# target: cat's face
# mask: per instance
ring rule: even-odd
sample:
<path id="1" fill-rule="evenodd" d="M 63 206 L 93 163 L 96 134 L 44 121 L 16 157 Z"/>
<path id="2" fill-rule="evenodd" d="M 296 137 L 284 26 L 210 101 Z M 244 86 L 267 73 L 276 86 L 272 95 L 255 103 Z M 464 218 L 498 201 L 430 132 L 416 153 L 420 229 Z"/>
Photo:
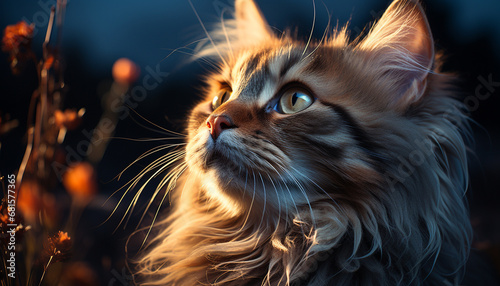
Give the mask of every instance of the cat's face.
<path id="1" fill-rule="evenodd" d="M 266 187 L 271 196 L 276 195 L 275 187 L 280 190 L 287 188 L 290 192 L 299 194 L 306 185 L 308 190 L 333 183 L 344 184 L 350 175 L 361 174 L 367 180 L 376 178 L 375 163 L 368 152 L 361 147 L 368 139 L 359 123 L 345 108 L 347 97 L 339 86 L 346 86 L 341 77 L 335 77 L 338 70 L 350 68 L 342 61 L 340 48 L 329 47 L 311 48 L 304 54 L 304 45 L 291 43 L 286 46 L 270 47 L 243 52 L 232 62 L 222 68 L 221 72 L 210 76 L 210 87 L 205 100 L 192 111 L 189 128 L 189 139 L 187 158 L 190 167 L 197 170 L 209 180 L 214 180 L 221 189 L 241 191 L 257 189 L 260 196 Z M 305 196 L 294 195 L 301 202 Z"/>
<path id="2" fill-rule="evenodd" d="M 285 37 L 279 39 L 271 35 L 258 10 L 243 16 L 237 7 L 238 32 L 243 34 L 247 25 L 261 31 L 255 44 L 232 49 L 224 56 L 219 70 L 209 76 L 205 99 L 192 110 L 189 122 L 189 138 L 186 157 L 189 168 L 198 175 L 205 189 L 238 200 L 255 197 L 277 203 L 301 204 L 328 196 L 347 197 L 354 195 L 363 196 L 359 191 L 363 187 L 381 181 L 386 146 L 380 146 L 374 137 L 381 127 L 378 119 L 400 113 L 424 91 L 426 71 L 421 68 L 432 66 L 432 40 L 421 41 L 431 34 L 421 22 L 412 30 L 417 38 L 397 38 L 389 33 L 397 28 L 399 19 L 391 14 L 381 21 L 388 31 L 378 32 L 388 38 L 376 41 L 377 34 L 368 37 L 358 45 L 349 45 L 344 34 L 320 42 L 308 44 Z M 419 52 L 419 57 L 396 54 L 391 46 L 386 53 L 378 52 L 391 44 L 391 40 L 398 44 L 409 42 L 401 50 Z M 400 70 L 394 66 L 399 57 L 403 58 Z M 417 67 L 409 67 L 413 62 Z"/>

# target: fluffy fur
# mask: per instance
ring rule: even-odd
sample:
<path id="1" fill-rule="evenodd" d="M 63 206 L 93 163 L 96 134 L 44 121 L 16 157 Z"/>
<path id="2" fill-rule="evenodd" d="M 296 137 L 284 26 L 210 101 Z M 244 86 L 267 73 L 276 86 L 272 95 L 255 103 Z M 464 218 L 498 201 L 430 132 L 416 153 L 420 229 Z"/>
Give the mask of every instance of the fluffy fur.
<path id="1" fill-rule="evenodd" d="M 458 285 L 468 253 L 470 228 L 464 194 L 468 184 L 465 139 L 468 127 L 462 104 L 455 99 L 451 75 L 439 72 L 440 58 L 435 56 L 431 33 L 420 5 L 411 1 L 396 0 L 365 37 L 349 42 L 345 27 L 318 41 L 301 42 L 285 33 L 277 37 L 267 25 L 258 8 L 249 0 L 236 0 L 235 20 L 226 20 L 220 29 L 210 33 L 208 42 L 198 47 L 198 57 L 212 58 L 220 61 L 218 69 L 208 76 L 205 97 L 193 110 L 189 118 L 186 150 L 159 162 L 170 165 L 175 158 L 178 164 L 167 177 L 167 190 L 171 192 L 171 209 L 167 217 L 155 225 L 156 233 L 139 264 L 138 273 L 145 285 Z M 280 114 L 271 108 L 283 92 L 298 85 L 299 89 L 314 94 L 315 101 L 309 108 L 295 114 Z M 222 131 L 216 140 L 211 137 L 207 119 L 226 115 L 234 125 Z M 230 99 L 212 111 L 210 104 L 219 91 L 229 88 L 232 92 Z"/>

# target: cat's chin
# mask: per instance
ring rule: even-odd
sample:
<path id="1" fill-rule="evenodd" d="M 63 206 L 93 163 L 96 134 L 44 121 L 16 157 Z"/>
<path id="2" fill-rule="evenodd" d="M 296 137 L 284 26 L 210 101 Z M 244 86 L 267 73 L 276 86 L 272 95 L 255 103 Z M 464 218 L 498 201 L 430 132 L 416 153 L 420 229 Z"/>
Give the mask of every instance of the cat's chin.
<path id="1" fill-rule="evenodd" d="M 223 143 L 214 144 L 209 137 L 203 149 L 200 158 L 193 157 L 191 166 L 197 166 L 201 171 L 210 177 L 220 182 L 220 184 L 224 187 L 244 188 L 244 186 L 239 186 L 244 183 L 253 172 L 257 173 L 258 171 L 249 169 L 248 166 L 244 166 L 241 159 L 235 158 L 228 151 L 228 145 Z"/>
<path id="2" fill-rule="evenodd" d="M 223 196 L 236 202 L 243 203 L 246 201 L 251 201 L 252 196 L 261 197 L 261 192 L 262 184 L 255 183 L 260 180 L 259 171 L 249 169 L 223 153 L 214 148 L 211 152 L 207 152 L 207 158 L 201 168 L 201 181 L 205 189 L 209 191 L 212 195 L 217 194 L 223 194 Z"/>
<path id="3" fill-rule="evenodd" d="M 240 193 L 247 187 L 248 180 L 248 176 L 251 176 L 252 172 L 245 169 L 238 165 L 237 163 L 218 152 L 213 152 L 207 159 L 205 164 L 202 169 L 203 177 L 207 180 L 211 180 L 217 183 L 217 185 L 220 189 L 229 190 L 233 190 Z"/>

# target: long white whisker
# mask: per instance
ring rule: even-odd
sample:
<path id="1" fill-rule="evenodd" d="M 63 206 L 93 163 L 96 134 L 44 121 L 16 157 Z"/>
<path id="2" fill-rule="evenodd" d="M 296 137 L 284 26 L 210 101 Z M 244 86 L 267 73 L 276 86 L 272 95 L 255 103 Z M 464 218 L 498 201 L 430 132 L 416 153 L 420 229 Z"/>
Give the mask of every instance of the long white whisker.
<path id="1" fill-rule="evenodd" d="M 266 208 L 267 202 L 267 197 L 265 185 L 261 174 L 259 171 L 258 174 L 261 180 L 263 187 L 263 191 L 264 193 L 263 198 L 264 200 L 262 213 L 261 220 L 259 224 L 258 229 L 261 229 L 262 224 L 264 220 Z"/>
<path id="2" fill-rule="evenodd" d="M 344 208 L 340 205 L 338 203 L 333 197 L 315 182 L 303 174 L 298 170 L 292 167 L 292 169 L 296 172 L 301 176 L 313 184 L 326 195 L 327 195 L 330 200 L 338 207 L 338 209 L 346 215 Z"/>
<path id="3" fill-rule="evenodd" d="M 275 184 L 274 184 L 273 180 L 269 174 L 268 175 L 269 180 L 273 186 L 276 193 L 277 200 L 278 204 L 278 222 L 276 226 L 276 231 L 278 231 L 280 222 L 281 220 L 281 206 L 280 197 L 277 189 Z"/>
<path id="4" fill-rule="evenodd" d="M 139 227 L 143 220 L 146 214 L 153 202 L 157 195 L 166 184 L 168 183 L 167 187 L 165 191 L 166 192 L 170 192 L 175 186 L 175 184 L 180 175 L 185 169 L 186 168 L 185 163 L 184 163 L 174 168 L 168 173 L 167 174 L 158 185 L 155 190 L 154 194 L 152 195 L 150 200 L 143 213 L 137 225 L 136 229 Z M 172 164 L 180 158 L 176 158 L 178 159 L 173 159 L 175 160 Z M 125 224 L 125 226 L 128 222 L 128 219 Z M 143 185 L 146 186 L 147 182 Z M 182 158 L 185 155 L 181 155 Z M 158 173 L 160 172 L 161 168 Z"/>
<path id="5" fill-rule="evenodd" d="M 133 109 L 131 108 L 132 111 L 143 120 L 157 128 L 167 133 L 168 134 L 177 135 L 175 136 L 180 136 L 183 138 L 184 138 L 188 135 L 186 134 L 185 134 L 173 131 L 165 128 L 149 120 L 143 116 Z"/>
<path id="6" fill-rule="evenodd" d="M 153 168 L 147 168 L 147 173 L 157 166 L 162 165 L 158 170 L 151 175 L 135 194 L 131 203 L 126 210 L 125 215 L 129 214 L 127 219 L 124 225 L 124 229 L 125 228 L 130 218 L 130 217 L 134 210 L 140 196 L 144 190 L 151 180 L 161 173 L 167 168 L 171 165 L 175 163 L 178 159 L 183 157 L 184 154 L 181 151 L 180 154 L 176 154 L 173 158 L 167 155 L 166 158 L 161 158 L 155 163 Z M 127 191 L 136 186 L 140 179 L 136 180 L 132 185 L 130 185 Z M 158 192 L 158 187 L 151 199 L 149 206 L 151 202 L 156 196 Z M 121 225 L 124 220 L 125 216 L 118 222 L 118 226 Z M 166 161 L 166 165 L 162 163 Z"/>
<path id="7" fill-rule="evenodd" d="M 310 43 L 312 39 L 313 34 L 315 26 L 316 18 L 316 9 L 315 2 L 316 1 L 312 0 L 313 6 L 313 21 L 309 37 L 303 52 L 302 55 L 303 57 L 307 50 Z"/>
<path id="8" fill-rule="evenodd" d="M 331 16 L 325 3 L 323 3 L 325 6 L 327 10 L 328 14 L 328 22 L 326 27 L 323 33 L 322 37 L 319 42 L 317 46 L 307 55 L 304 59 L 309 57 L 315 53 L 324 41 L 326 39 L 327 35 L 331 22 Z"/>
<path id="9" fill-rule="evenodd" d="M 246 225 L 247 222 L 251 213 L 253 206 L 255 198 L 256 191 L 255 186 L 255 174 L 254 176 L 254 186 L 253 190 L 252 199 L 249 207 L 248 212 L 245 218 L 244 223 L 243 223 L 241 228 L 240 229 L 240 233 Z M 246 186 L 247 182 L 245 180 L 245 189 L 246 191 Z M 248 172 L 247 170 L 247 174 L 248 176 Z"/>
<path id="10" fill-rule="evenodd" d="M 221 24 L 226 40 L 231 56 L 232 59 L 234 59 L 234 55 L 233 51 L 228 35 L 225 25 L 224 18 L 224 14 L 226 10 L 226 8 L 224 8 L 221 13 Z"/>
<path id="11" fill-rule="evenodd" d="M 226 66 L 228 65 L 224 58 L 222 56 L 219 50 L 213 40 L 213 39 L 208 32 L 198 13 L 195 8 L 191 1 L 192 0 L 188 0 L 189 3 L 198 20 L 204 31 L 214 48 L 217 53 L 222 61 Z"/>
<path id="12" fill-rule="evenodd" d="M 151 170 L 155 168 L 161 164 L 170 160 L 178 154 L 184 152 L 181 150 L 173 151 L 164 156 L 157 159 L 152 162 L 138 174 L 117 190 L 111 194 L 109 198 L 103 203 L 106 204 L 109 200 L 112 197 L 118 192 L 128 186 L 125 191 L 120 198 L 118 202 L 111 213 L 105 221 L 101 225 L 107 222 L 114 214 L 118 209 L 124 199 L 130 190 L 135 187 L 140 180 Z M 128 166 L 119 174 L 118 179 L 119 180 L 123 173 L 123 172 L 142 159 L 153 154 L 162 150 L 167 149 L 172 147 L 172 145 L 165 145 L 161 146 L 158 146 L 149 151 L 146 152 Z M 123 217 L 121 221 L 118 225 L 117 228 L 119 227 L 124 218 Z M 141 193 L 136 193 L 135 197 Z M 126 216 L 127 212 L 123 215 Z"/>
<path id="13" fill-rule="evenodd" d="M 310 213 L 311 215 L 311 219 L 314 226 L 316 225 L 315 222 L 316 221 L 315 218 L 314 213 L 312 209 L 312 205 L 311 204 L 308 196 L 306 191 L 299 180 L 289 171 L 287 170 L 285 170 L 287 173 L 292 179 L 295 184 L 299 189 L 304 196 L 305 199 L 309 208 Z"/>
<path id="14" fill-rule="evenodd" d="M 287 183 L 283 176 L 279 173 L 278 174 L 281 179 L 281 183 L 282 181 L 288 193 L 295 209 L 297 215 L 300 217 L 300 214 L 297 205 L 293 196 L 289 188 Z M 283 168 L 285 171 L 285 172 L 287 171 Z"/>
<path id="15" fill-rule="evenodd" d="M 146 241 L 149 236 L 150 232 L 151 232 L 155 222 L 158 216 L 160 210 L 165 200 L 165 199 L 169 193 L 170 192 L 166 191 L 162 198 L 156 211 L 150 226 L 142 243 L 140 247 L 141 248 L 143 247 Z"/>

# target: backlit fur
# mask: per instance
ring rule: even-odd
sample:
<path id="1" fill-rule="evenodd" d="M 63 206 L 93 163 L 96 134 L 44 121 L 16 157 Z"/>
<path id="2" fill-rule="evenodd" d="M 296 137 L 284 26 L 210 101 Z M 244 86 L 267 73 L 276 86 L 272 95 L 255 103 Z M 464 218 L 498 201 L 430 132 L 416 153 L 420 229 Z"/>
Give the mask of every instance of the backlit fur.
<path id="1" fill-rule="evenodd" d="M 454 98 L 453 76 L 439 72 L 440 58 L 434 55 L 430 33 L 418 3 L 396 0 L 365 38 L 349 42 L 345 27 L 317 41 L 303 42 L 287 34 L 273 35 L 252 1 L 237 0 L 236 20 L 228 20 L 222 29 L 209 33 L 211 40 L 199 48 L 198 56 L 219 60 L 219 68 L 207 77 L 207 88 L 202 101 L 194 108 L 189 117 L 186 153 L 179 161 L 182 171 L 172 178 L 171 210 L 164 220 L 155 225 L 156 233 L 139 264 L 140 285 L 440 285 L 458 285 L 468 253 L 470 229 L 464 195 L 468 183 L 465 139 L 468 127 L 462 104 Z M 314 95 L 316 101 L 304 111 L 290 115 L 281 114 L 272 109 L 282 89 L 298 85 Z M 210 116 L 228 116 L 237 127 L 222 131 L 218 139 L 213 140 L 206 122 Z M 218 91 L 228 86 L 232 89 L 231 98 L 214 111 L 210 103 Z M 252 20 L 258 33 L 252 36 L 241 35 Z M 250 9 L 247 15 L 238 15 L 238 5 Z M 421 39 L 410 39 L 408 33 L 420 34 Z"/>

